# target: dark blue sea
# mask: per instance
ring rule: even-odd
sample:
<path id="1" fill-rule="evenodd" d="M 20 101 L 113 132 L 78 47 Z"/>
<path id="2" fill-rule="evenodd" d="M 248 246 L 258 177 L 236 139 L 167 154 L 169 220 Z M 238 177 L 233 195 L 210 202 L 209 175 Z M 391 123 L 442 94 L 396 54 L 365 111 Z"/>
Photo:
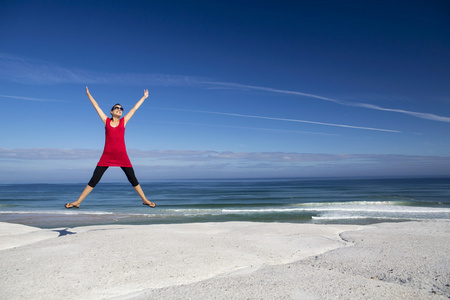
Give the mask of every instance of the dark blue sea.
<path id="1" fill-rule="evenodd" d="M 149 199 L 157 204 L 156 209 L 142 205 L 142 201 L 128 182 L 116 183 L 107 183 L 101 182 L 87 198 L 79 209 L 64 209 L 64 203 L 76 201 L 86 184 L 0 184 L 0 221 L 17 223 L 45 228 L 70 227 L 86 225 L 111 224 L 155 224 L 238 221 L 279 222 L 326 224 L 370 224 L 382 222 L 396 222 L 416 220 L 450 219 L 450 178 L 407 179 L 321 179 L 193 180 L 158 181 L 140 184 Z"/>

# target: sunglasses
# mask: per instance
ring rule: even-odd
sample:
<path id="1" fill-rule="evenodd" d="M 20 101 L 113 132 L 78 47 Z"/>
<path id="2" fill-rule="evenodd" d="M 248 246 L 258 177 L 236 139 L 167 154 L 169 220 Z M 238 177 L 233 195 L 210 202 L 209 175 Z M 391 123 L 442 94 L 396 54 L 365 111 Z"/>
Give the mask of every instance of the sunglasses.
<path id="1" fill-rule="evenodd" d="M 117 106 L 112 109 L 114 110 L 119 110 L 123 111 L 123 107 L 117 107 Z"/>

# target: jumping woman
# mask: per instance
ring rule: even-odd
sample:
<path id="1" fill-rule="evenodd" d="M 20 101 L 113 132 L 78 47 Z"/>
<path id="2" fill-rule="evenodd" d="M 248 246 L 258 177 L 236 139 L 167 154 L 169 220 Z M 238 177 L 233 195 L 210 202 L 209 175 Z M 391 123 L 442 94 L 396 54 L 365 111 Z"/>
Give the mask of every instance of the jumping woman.
<path id="1" fill-rule="evenodd" d="M 106 170 L 110 167 L 121 167 L 127 178 L 141 198 L 144 204 L 155 208 L 155 204 L 147 199 L 136 177 L 131 163 L 127 155 L 124 137 L 125 131 L 125 126 L 137 110 L 148 96 L 148 90 L 144 90 L 144 95 L 126 115 L 122 119 L 123 107 L 119 104 L 114 105 L 111 110 L 112 117 L 108 118 L 106 114 L 101 109 L 89 92 L 88 87 L 86 87 L 86 93 L 95 109 L 105 125 L 105 143 L 104 150 L 91 179 L 77 201 L 65 205 L 66 208 L 79 208 L 81 202 L 85 199 L 98 183 Z"/>

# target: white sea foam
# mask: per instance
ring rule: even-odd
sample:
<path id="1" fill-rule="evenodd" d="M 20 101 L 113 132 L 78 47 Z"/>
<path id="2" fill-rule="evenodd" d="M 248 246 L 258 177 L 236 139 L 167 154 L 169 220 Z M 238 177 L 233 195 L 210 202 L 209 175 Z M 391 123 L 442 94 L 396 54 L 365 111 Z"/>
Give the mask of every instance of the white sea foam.
<path id="1" fill-rule="evenodd" d="M 0 214 L 24 214 L 43 215 L 111 215 L 115 214 L 113 212 L 95 211 L 52 211 L 48 210 L 50 211 L 0 211 Z"/>
<path id="2" fill-rule="evenodd" d="M 405 220 L 427 220 L 427 218 L 414 218 L 408 217 L 410 218 L 392 217 L 383 217 L 363 216 L 312 216 L 312 220 L 324 221 L 328 220 L 332 221 L 345 220 L 360 220 L 365 219 L 386 220 L 391 220 L 393 221 L 398 220 L 396 221 Z"/>
<path id="3" fill-rule="evenodd" d="M 226 213 L 278 213 L 301 212 L 338 212 L 336 211 L 345 212 L 369 212 L 392 213 L 450 213 L 450 208 L 438 208 L 416 207 L 398 206 L 400 207 L 349 207 L 345 206 L 339 207 L 318 207 L 292 208 L 274 208 L 252 209 L 224 209 L 223 212 Z"/>
<path id="4" fill-rule="evenodd" d="M 284 206 L 236 208 L 170 208 L 158 207 L 157 209 L 125 212 L 98 211 L 78 209 L 68 210 L 49 210 L 29 211 L 25 210 L 13 211 L 0 211 L 1 215 L 32 215 L 28 218 L 35 219 L 37 215 L 47 215 L 49 219 L 53 216 L 66 216 L 71 218 L 79 216 L 91 221 L 108 219 L 117 220 L 145 219 L 156 223 L 160 220 L 184 220 L 188 222 L 192 220 L 199 222 L 204 221 L 226 220 L 248 220 L 287 221 L 296 221 L 330 222 L 349 221 L 353 220 L 356 222 L 364 220 L 396 221 L 411 220 L 450 219 L 450 207 L 428 207 L 399 205 L 390 201 L 380 202 L 359 201 L 359 202 L 324 203 L 302 204 L 297 204 Z"/>
<path id="5" fill-rule="evenodd" d="M 372 205 L 377 206 L 381 206 L 386 205 L 390 206 L 399 205 L 404 205 L 408 203 L 407 201 L 351 201 L 347 202 L 316 202 L 300 203 L 292 205 L 294 206 L 301 206 L 299 207 L 308 206 L 306 207 L 313 206 L 356 206 L 354 205 L 363 206 Z"/>
<path id="6" fill-rule="evenodd" d="M 339 205 L 319 205 L 311 207 L 304 206 L 302 207 L 295 207 L 291 206 L 285 207 L 258 208 L 228 209 L 211 209 L 207 208 L 203 209 L 162 209 L 156 210 L 151 213 L 136 213 L 96 211 L 71 210 L 69 211 L 60 210 L 22 211 L 0 211 L 0 214 L 33 214 L 37 215 L 41 214 L 62 215 L 107 215 L 130 216 L 146 216 L 182 215 L 186 216 L 203 215 L 232 214 L 257 214 L 309 212 L 324 213 L 358 213 L 415 214 L 448 214 L 450 218 L 450 208 L 438 207 L 440 208 L 426 207 L 396 206 L 382 205 L 369 205 L 351 205 L 347 204 Z"/>

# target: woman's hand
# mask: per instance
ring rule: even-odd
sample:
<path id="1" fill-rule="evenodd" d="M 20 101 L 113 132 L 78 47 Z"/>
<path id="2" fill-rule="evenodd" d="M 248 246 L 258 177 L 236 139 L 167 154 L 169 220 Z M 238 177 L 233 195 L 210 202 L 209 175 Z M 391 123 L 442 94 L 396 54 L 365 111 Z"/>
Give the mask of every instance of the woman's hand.
<path id="1" fill-rule="evenodd" d="M 148 89 L 144 89 L 144 94 L 143 96 L 135 105 L 127 114 L 124 118 L 125 126 L 127 123 L 131 118 L 137 110 L 142 104 L 147 97 L 148 99 L 149 94 Z"/>
<path id="2" fill-rule="evenodd" d="M 86 85 L 86 93 L 89 99 L 100 117 L 105 125 L 106 125 L 106 119 L 108 118 L 101 109 L 98 104 L 92 96 L 89 91 L 88 87 Z"/>

